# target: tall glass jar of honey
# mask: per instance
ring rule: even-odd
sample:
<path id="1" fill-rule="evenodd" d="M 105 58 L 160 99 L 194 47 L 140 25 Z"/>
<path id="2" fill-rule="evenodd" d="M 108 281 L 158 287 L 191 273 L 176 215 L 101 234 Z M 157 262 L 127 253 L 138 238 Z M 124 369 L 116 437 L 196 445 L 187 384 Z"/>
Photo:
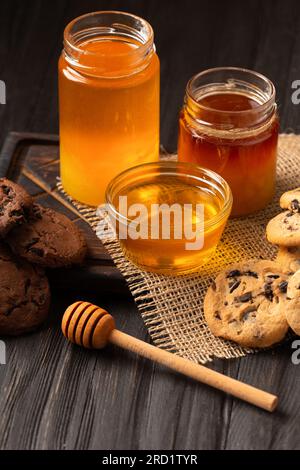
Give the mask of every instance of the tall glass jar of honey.
<path id="1" fill-rule="evenodd" d="M 276 160 L 279 123 L 275 99 L 275 88 L 271 81 L 262 75 L 249 70 L 230 67 L 206 70 L 195 76 L 188 82 L 183 109 L 180 114 L 179 125 L 178 160 L 192 162 L 217 172 L 229 183 L 233 194 L 233 206 L 232 215 L 237 216 L 246 215 L 264 208 L 270 201 L 274 193 L 276 174 Z"/>
<path id="2" fill-rule="evenodd" d="M 155 50 L 152 27 L 146 21 L 136 16 L 121 12 L 105 11 L 84 15 L 70 22 L 64 32 L 64 48 L 59 61 L 59 101 L 60 123 L 60 163 L 62 184 L 69 195 L 82 202 L 93 205 L 103 203 L 107 184 L 119 172 L 137 164 L 158 160 L 159 152 L 159 60 Z"/>

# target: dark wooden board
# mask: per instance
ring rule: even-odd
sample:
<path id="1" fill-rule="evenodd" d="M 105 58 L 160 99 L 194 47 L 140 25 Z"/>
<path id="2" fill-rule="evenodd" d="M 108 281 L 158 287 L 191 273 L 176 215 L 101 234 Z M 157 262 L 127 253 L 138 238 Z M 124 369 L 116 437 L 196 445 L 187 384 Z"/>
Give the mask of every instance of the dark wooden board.
<path id="1" fill-rule="evenodd" d="M 48 274 L 52 285 L 61 289 L 71 289 L 76 290 L 84 287 L 88 290 L 100 289 L 100 291 L 129 294 L 125 281 L 119 271 L 114 265 L 111 258 L 89 225 L 74 212 L 67 201 L 63 205 L 63 199 L 56 187 L 59 170 L 59 143 L 58 136 L 54 135 L 29 133 L 11 132 L 6 138 L 0 156 L 0 177 L 5 176 L 20 184 L 33 196 L 35 201 L 46 207 L 50 207 L 65 214 L 83 231 L 88 245 L 88 251 L 84 266 L 76 266 L 66 269 L 49 270 Z"/>

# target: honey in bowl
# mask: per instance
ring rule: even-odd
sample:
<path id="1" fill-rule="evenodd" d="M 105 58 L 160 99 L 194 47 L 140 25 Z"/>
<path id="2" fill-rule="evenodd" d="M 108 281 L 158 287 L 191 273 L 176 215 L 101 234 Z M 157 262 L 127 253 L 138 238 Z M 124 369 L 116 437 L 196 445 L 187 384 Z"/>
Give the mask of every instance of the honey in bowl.
<path id="1" fill-rule="evenodd" d="M 224 69 L 211 69 L 192 78 L 187 87 L 185 103 L 180 115 L 179 126 L 178 157 L 180 161 L 192 162 L 213 170 L 221 175 L 230 185 L 233 195 L 233 206 L 232 215 L 237 216 L 246 215 L 264 208 L 271 200 L 275 190 L 277 144 L 279 124 L 276 109 L 274 87 L 270 81 L 259 74 L 241 69 L 228 68 Z"/>
<path id="2" fill-rule="evenodd" d="M 137 166 L 124 172 L 113 180 L 107 189 L 106 198 L 109 216 L 116 229 L 117 235 L 126 254 L 131 261 L 148 271 L 169 275 L 178 275 L 196 271 L 210 259 L 214 252 L 220 239 L 230 212 L 232 203 L 232 197 L 229 187 L 225 181 L 214 173 L 193 165 L 175 162 L 160 162 Z M 126 202 L 126 213 L 120 207 L 125 196 Z M 191 232 L 186 233 L 186 224 L 190 224 Z M 133 219 L 139 210 L 139 222 Z M 128 228 L 133 226 L 135 230 L 130 234 Z M 200 217 L 197 208 L 202 207 Z M 198 243 L 201 237 L 203 243 Z M 172 210 L 178 208 L 179 212 Z M 157 226 L 153 227 L 156 220 Z M 189 209 L 186 213 L 185 208 Z"/>

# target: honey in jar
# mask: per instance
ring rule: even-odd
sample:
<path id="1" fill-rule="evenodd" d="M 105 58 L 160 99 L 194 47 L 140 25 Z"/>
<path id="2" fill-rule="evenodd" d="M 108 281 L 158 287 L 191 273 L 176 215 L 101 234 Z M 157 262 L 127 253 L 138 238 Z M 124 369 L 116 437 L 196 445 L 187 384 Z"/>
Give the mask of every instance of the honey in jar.
<path id="1" fill-rule="evenodd" d="M 220 68 L 206 71 L 197 75 L 190 80 L 187 86 L 185 101 L 179 121 L 178 160 L 188 162 L 192 162 L 213 170 L 222 176 L 230 185 L 233 195 L 233 204 L 232 215 L 237 216 L 246 215 L 264 208 L 271 200 L 275 190 L 277 144 L 279 124 L 276 110 L 274 86 L 267 78 L 257 73 L 242 69 L 232 68 Z"/>
<path id="2" fill-rule="evenodd" d="M 232 202 L 232 196 L 228 184 L 220 177 L 213 172 L 201 168 L 194 165 L 176 162 L 161 162 L 157 163 L 141 165 L 124 172 L 113 180 L 108 187 L 106 197 L 108 212 L 115 227 L 116 232 L 124 251 L 130 260 L 145 270 L 167 275 L 178 275 L 196 271 L 209 260 L 215 251 L 230 213 Z M 136 212 L 143 215 L 139 219 L 137 230 L 130 233 L 128 227 L 132 226 Z M 194 235 L 189 238 L 184 229 L 186 224 L 190 224 Z M 124 196 L 126 200 L 126 211 L 120 208 Z M 198 221 L 199 213 L 196 207 L 202 207 L 201 217 L 203 221 Z M 171 212 L 175 207 L 179 209 L 180 215 L 178 219 L 176 211 Z M 157 231 L 153 232 L 153 226 L 158 219 Z M 186 206 L 190 209 L 187 213 L 183 213 Z M 146 232 L 142 233 L 145 226 Z M 182 231 L 176 230 L 183 227 Z M 202 232 L 197 234 L 197 229 Z M 159 218 L 155 219 L 159 212 Z"/>
<path id="3" fill-rule="evenodd" d="M 60 161 L 61 177 L 64 188 L 72 197 L 87 204 L 96 205 L 104 202 L 104 196 L 107 184 L 119 172 L 137 164 L 157 160 L 159 153 L 159 60 L 155 52 L 152 28 L 146 21 L 133 15 L 119 12 L 97 12 L 77 18 L 68 25 L 64 33 L 64 49 L 59 61 L 60 149 Z"/>

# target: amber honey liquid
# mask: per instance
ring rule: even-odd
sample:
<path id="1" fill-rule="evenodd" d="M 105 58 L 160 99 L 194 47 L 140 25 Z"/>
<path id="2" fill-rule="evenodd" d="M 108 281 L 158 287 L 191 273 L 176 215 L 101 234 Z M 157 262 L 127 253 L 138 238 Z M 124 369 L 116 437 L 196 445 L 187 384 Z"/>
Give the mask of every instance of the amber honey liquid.
<path id="1" fill-rule="evenodd" d="M 157 55 L 153 55 L 151 60 L 143 70 L 134 71 L 133 57 L 129 53 L 139 47 L 137 43 L 117 39 L 98 38 L 84 42 L 78 46 L 83 52 L 78 59 L 80 66 L 85 66 L 87 71 L 83 73 L 70 66 L 62 53 L 59 63 L 60 127 L 60 149 L 61 177 L 64 188 L 72 197 L 87 204 L 96 205 L 104 202 L 105 191 L 109 181 L 120 172 L 139 163 L 154 161 L 158 159 L 159 149 L 159 61 Z"/>
<path id="2" fill-rule="evenodd" d="M 120 240 L 127 255 L 133 262 L 146 269 L 164 274 L 180 274 L 197 270 L 209 260 L 215 250 L 224 228 L 227 218 L 210 227 L 206 227 L 207 223 L 220 212 L 224 204 L 220 195 L 214 193 L 210 190 L 182 182 L 174 183 L 174 178 L 166 176 L 160 176 L 141 184 L 132 185 L 122 195 L 126 195 L 128 207 L 135 203 L 143 204 L 147 209 L 148 218 L 147 222 L 148 230 L 148 239 L 128 239 Z M 162 225 L 159 231 L 159 239 L 151 239 L 151 209 L 154 204 L 166 204 L 170 206 L 175 203 L 182 207 L 186 204 L 192 204 L 192 226 L 195 231 L 197 219 L 196 204 L 204 204 L 204 244 L 202 248 L 197 250 L 187 250 L 186 245 L 188 238 L 174 239 L 174 218 L 170 217 L 170 239 L 162 239 Z M 118 201 L 117 196 L 113 204 L 118 208 Z M 182 224 L 188 222 L 182 218 Z M 162 216 L 160 222 L 162 223 Z"/>
<path id="3" fill-rule="evenodd" d="M 270 125 L 252 132 L 249 136 L 245 137 L 228 133 L 228 137 L 220 137 L 215 133 L 206 132 L 203 128 L 197 129 L 190 121 L 184 109 L 180 114 L 179 129 L 178 156 L 180 161 L 193 162 L 217 172 L 228 182 L 233 194 L 233 204 L 232 215 L 237 216 L 248 214 L 260 210 L 270 202 L 274 193 L 276 168 L 276 158 L 278 131 L 279 124 L 276 115 Z M 253 114 L 243 113 L 243 111 L 255 110 L 259 105 L 257 101 L 249 96 L 238 93 L 220 93 L 205 96 L 199 100 L 199 114 L 198 119 L 206 120 L 208 112 L 213 127 L 217 127 L 226 120 L 226 112 L 228 112 L 226 125 L 233 128 L 246 129 L 253 126 Z"/>

